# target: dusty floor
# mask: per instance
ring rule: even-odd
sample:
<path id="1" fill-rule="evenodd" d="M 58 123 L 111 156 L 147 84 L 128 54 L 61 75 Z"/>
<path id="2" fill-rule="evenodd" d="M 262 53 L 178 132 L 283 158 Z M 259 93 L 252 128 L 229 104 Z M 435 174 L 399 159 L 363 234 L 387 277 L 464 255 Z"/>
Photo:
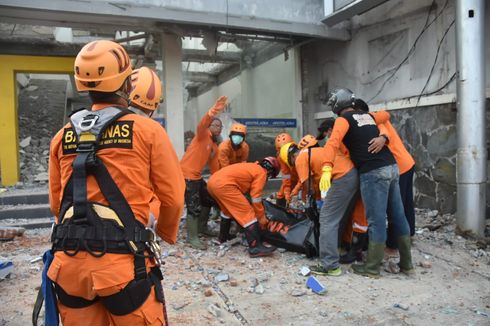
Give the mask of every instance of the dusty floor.
<path id="1" fill-rule="evenodd" d="M 322 296 L 313 293 L 305 288 L 306 277 L 300 275 L 300 267 L 314 263 L 299 254 L 278 251 L 272 258 L 250 259 L 242 245 L 223 248 L 209 241 L 210 247 L 206 252 L 195 251 L 181 243 L 163 248 L 165 281 L 164 285 L 171 325 L 378 325 L 490 325 L 490 247 L 483 244 L 454 235 L 452 217 L 439 217 L 438 223 L 430 213 L 418 217 L 420 225 L 439 225 L 435 231 L 420 230 L 415 237 L 413 252 L 414 261 L 417 265 L 417 278 L 409 279 L 402 275 L 383 272 L 382 278 L 375 280 L 354 275 L 348 271 L 348 265 L 343 266 L 346 273 L 339 277 L 317 277 L 328 289 L 327 294 Z M 0 243 L 0 259 L 12 260 L 16 266 L 12 275 L 0 282 L 0 325 L 30 325 L 31 313 L 40 279 L 41 262 L 30 262 L 48 248 L 49 230 L 28 230 L 25 235 L 10 242 Z M 406 309 L 396 308 L 394 304 L 399 304 Z"/>

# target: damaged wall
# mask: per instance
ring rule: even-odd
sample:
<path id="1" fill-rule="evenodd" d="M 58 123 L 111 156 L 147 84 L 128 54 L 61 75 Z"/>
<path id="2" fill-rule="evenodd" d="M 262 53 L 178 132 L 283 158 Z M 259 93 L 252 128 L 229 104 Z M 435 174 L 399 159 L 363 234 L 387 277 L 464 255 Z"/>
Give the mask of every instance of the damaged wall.
<path id="1" fill-rule="evenodd" d="M 21 182 L 19 186 L 23 183 L 29 185 L 37 183 L 44 184 L 48 182 L 48 167 L 49 149 L 51 138 L 64 126 L 65 110 L 65 102 L 67 85 L 68 81 L 64 76 L 54 75 L 51 80 L 48 75 L 42 75 L 43 79 L 31 78 L 24 87 L 19 87 L 18 96 L 18 104 L 20 155 Z M 41 77 L 39 74 L 33 77 Z"/>
<path id="2" fill-rule="evenodd" d="M 314 131 L 327 112 L 327 107 L 321 101 L 327 90 L 336 87 L 348 87 L 374 107 L 381 108 L 402 99 L 405 107 L 392 111 L 392 121 L 417 162 L 415 185 L 417 207 L 436 208 L 443 212 L 455 212 L 456 196 L 455 160 L 457 147 L 456 130 L 456 106 L 454 102 L 456 89 L 455 32 L 454 18 L 455 14 L 454 2 L 449 0 L 417 0 L 411 1 L 391 0 L 364 14 L 351 19 L 352 42 L 317 41 L 302 47 L 303 114 L 305 125 L 305 132 Z M 486 33 L 486 49 L 487 95 L 490 88 L 490 33 Z M 434 93 L 422 97 L 429 99 L 424 106 L 415 107 L 420 94 Z M 490 30 L 490 6 L 486 6 L 486 31 Z M 443 94 L 448 96 L 433 96 Z"/>

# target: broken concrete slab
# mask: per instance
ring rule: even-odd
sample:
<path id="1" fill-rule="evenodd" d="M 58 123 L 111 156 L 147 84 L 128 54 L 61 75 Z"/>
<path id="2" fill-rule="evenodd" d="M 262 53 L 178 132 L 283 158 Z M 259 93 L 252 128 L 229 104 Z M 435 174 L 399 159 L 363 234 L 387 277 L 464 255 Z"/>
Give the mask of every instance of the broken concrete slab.
<path id="1" fill-rule="evenodd" d="M 31 136 L 25 138 L 21 141 L 20 141 L 19 145 L 21 148 L 25 148 L 30 145 L 31 140 Z"/>

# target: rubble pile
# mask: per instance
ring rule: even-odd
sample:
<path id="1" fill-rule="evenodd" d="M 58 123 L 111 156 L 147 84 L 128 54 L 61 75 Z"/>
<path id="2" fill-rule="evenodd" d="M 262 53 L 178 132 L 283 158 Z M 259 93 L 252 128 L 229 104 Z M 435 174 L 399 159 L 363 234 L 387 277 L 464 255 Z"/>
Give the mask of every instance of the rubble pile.
<path id="1" fill-rule="evenodd" d="M 177 244 L 172 246 L 162 243 L 162 259 L 165 263 L 161 267 L 165 277 L 163 281 L 170 323 L 174 325 L 235 325 L 298 324 L 319 325 L 364 324 L 368 323 L 392 325 L 405 324 L 420 325 L 424 324 L 439 325 L 458 324 L 487 325 L 490 317 L 490 301 L 488 280 L 490 280 L 490 246 L 484 246 L 484 239 L 468 239 L 455 233 L 455 219 L 453 215 L 441 214 L 433 210 L 417 210 L 417 231 L 412 249 L 413 261 L 416 267 L 416 277 L 409 278 L 390 270 L 384 270 L 380 279 L 369 279 L 352 274 L 347 264 L 342 266 L 344 274 L 339 277 L 312 276 L 308 267 L 316 262 L 294 252 L 279 250 L 271 257 L 254 259 L 248 257 L 247 249 L 241 245 L 239 237 L 222 244 L 217 243 L 216 238 L 202 238 L 208 245 L 208 251 L 195 250 L 185 245 L 185 232 L 181 228 Z M 37 294 L 42 266 L 41 255 L 49 246 L 49 229 L 39 230 L 27 230 L 25 235 L 8 242 L 0 242 L 0 261 L 12 262 L 14 267 L 0 283 L 0 293 L 15 293 L 9 305 L 0 308 L 0 325 L 16 320 L 21 324 L 28 324 L 30 316 L 25 307 L 31 305 Z"/>
<path id="2" fill-rule="evenodd" d="M 52 80 L 30 79 L 28 85 L 19 90 L 18 101 L 19 131 L 19 145 L 21 176 L 21 182 L 15 186 L 21 188 L 30 186 L 34 184 L 45 184 L 48 179 L 48 161 L 50 140 L 55 134 L 64 124 L 65 106 L 66 80 Z"/>
<path id="3" fill-rule="evenodd" d="M 461 249 L 467 252 L 481 263 L 490 264 L 490 237 L 487 236 L 490 234 L 490 221 L 488 218 L 486 221 L 485 237 L 477 238 L 471 237 L 467 237 L 459 233 L 456 227 L 456 217 L 452 214 L 440 214 L 437 210 L 423 209 L 416 209 L 417 227 L 416 235 L 418 239 L 423 239 L 429 241 L 434 244 L 443 247 L 449 246 L 454 249 Z M 422 261 L 421 266 L 424 265 Z"/>

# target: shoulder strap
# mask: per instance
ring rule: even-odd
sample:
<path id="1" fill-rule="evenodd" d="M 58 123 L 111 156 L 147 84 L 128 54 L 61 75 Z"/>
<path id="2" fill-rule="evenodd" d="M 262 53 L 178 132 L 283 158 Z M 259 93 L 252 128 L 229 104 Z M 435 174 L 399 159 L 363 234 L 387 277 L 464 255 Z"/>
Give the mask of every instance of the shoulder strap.
<path id="1" fill-rule="evenodd" d="M 82 110 L 73 114 L 70 119 L 70 123 L 74 129 L 77 136 L 77 156 L 73 162 L 72 185 L 71 190 L 65 187 L 65 191 L 71 191 L 73 195 L 74 216 L 74 220 L 81 219 L 78 221 L 83 222 L 86 217 L 87 209 L 87 171 L 97 165 L 104 163 L 101 161 L 97 162 L 96 157 L 97 145 L 105 130 L 115 121 L 121 117 L 133 112 L 128 110 L 114 107 L 110 107 L 97 111 Z"/>

